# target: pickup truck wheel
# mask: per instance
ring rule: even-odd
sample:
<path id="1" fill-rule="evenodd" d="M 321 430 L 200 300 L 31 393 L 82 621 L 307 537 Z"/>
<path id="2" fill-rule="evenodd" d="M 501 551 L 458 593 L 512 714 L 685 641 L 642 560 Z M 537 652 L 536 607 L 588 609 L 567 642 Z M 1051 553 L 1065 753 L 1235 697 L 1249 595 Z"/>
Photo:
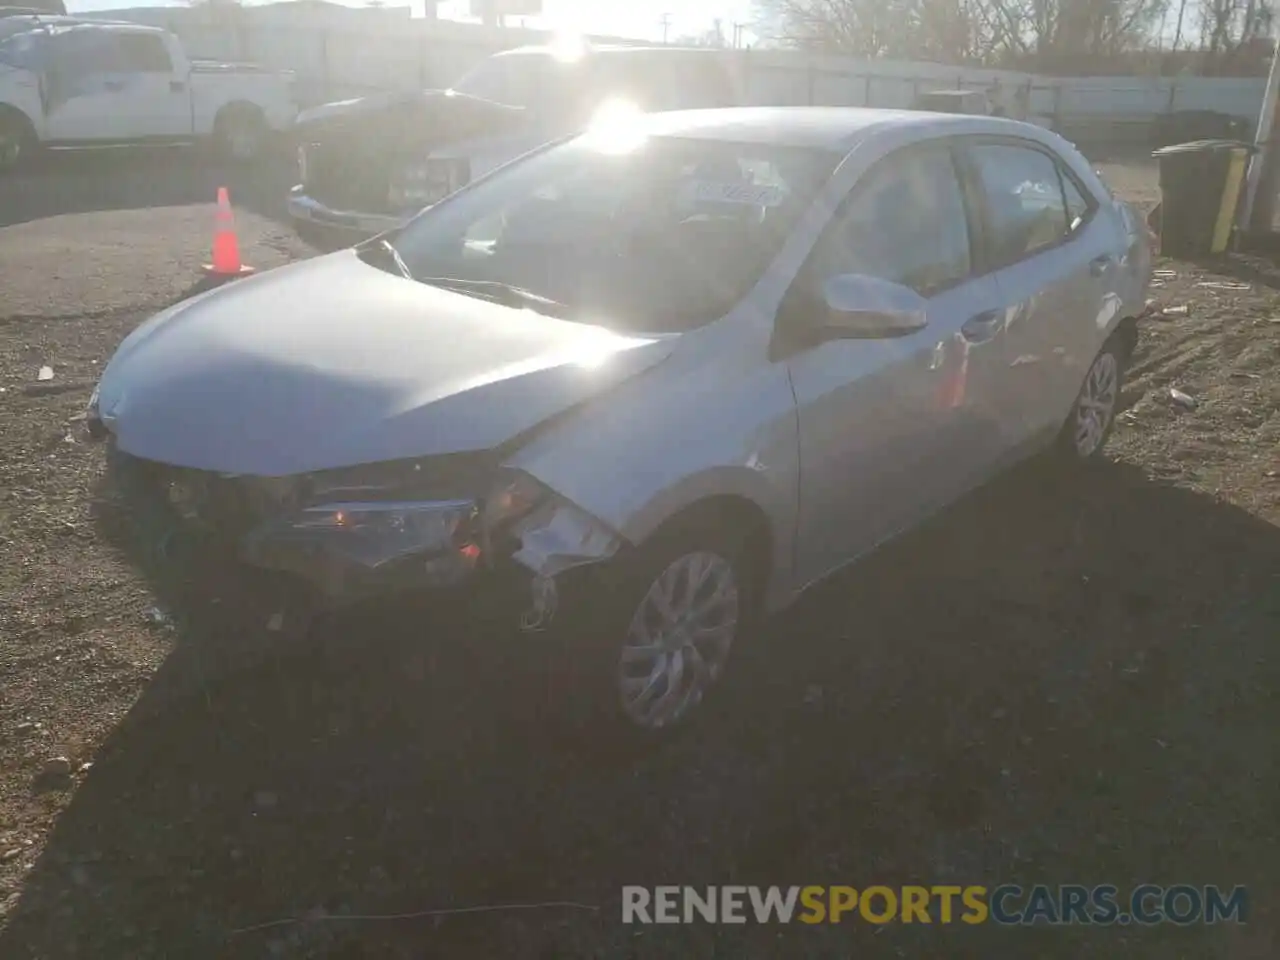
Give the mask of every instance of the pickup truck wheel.
<path id="1" fill-rule="evenodd" d="M 225 107 L 216 117 L 213 132 L 213 143 L 215 151 L 220 158 L 237 162 L 248 162 L 256 159 L 264 152 L 269 132 L 265 117 L 257 107 L 247 104 Z"/>
<path id="2" fill-rule="evenodd" d="M 16 170 L 24 164 L 34 152 L 37 142 L 30 124 L 25 117 L 14 111 L 0 111 L 0 175 Z"/>

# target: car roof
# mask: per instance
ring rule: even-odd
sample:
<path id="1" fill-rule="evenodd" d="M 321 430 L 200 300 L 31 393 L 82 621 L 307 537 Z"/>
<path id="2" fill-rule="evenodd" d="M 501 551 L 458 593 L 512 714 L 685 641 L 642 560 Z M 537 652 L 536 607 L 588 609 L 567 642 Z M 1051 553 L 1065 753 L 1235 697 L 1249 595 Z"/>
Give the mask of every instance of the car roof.
<path id="1" fill-rule="evenodd" d="M 706 109 L 650 114 L 644 119 L 649 135 L 767 144 L 827 150 L 844 154 L 869 135 L 891 129 L 899 131 L 914 128 L 921 139 L 950 135 L 987 133 L 1019 136 L 1044 141 L 1043 130 L 1032 125 L 1001 118 L 924 111 L 842 107 L 798 107 L 777 106 Z"/>

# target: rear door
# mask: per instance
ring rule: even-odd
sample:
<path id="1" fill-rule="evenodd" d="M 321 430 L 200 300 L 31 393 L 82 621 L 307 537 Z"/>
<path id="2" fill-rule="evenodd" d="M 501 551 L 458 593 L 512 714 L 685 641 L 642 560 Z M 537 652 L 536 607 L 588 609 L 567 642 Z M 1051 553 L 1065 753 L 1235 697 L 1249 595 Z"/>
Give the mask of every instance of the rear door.
<path id="1" fill-rule="evenodd" d="M 1112 231 L 1098 213 L 1098 204 L 1049 149 L 1030 141 L 1012 138 L 983 138 L 966 141 L 964 155 L 973 187 L 980 199 L 987 265 L 998 286 L 1006 316 L 1007 373 L 1002 392 L 1002 429 L 1015 449 L 1035 443 L 1061 427 L 1097 348 L 1101 330 L 1110 318 L 1106 313 L 1109 273 L 1117 267 Z"/>
<path id="2" fill-rule="evenodd" d="M 910 286 L 928 299 L 928 326 L 913 335 L 885 340 L 833 340 L 800 351 L 788 359 L 797 404 L 802 468 L 796 564 L 799 576 L 806 582 L 822 576 L 957 496 L 983 475 L 999 452 L 996 404 L 1004 354 L 999 294 L 992 277 L 978 275 L 966 198 L 950 146 L 944 141 L 933 141 L 897 150 L 864 173 L 817 245 L 794 290 L 818 290 L 825 279 L 838 274 L 866 274 Z"/>

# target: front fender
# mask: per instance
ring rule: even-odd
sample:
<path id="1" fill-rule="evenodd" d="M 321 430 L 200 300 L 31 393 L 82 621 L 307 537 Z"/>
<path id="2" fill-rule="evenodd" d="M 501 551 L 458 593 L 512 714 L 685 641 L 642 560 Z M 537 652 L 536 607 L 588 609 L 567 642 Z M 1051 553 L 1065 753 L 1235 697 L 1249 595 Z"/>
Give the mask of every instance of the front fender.
<path id="1" fill-rule="evenodd" d="M 758 362 L 753 350 L 725 351 L 709 363 L 704 361 L 722 347 L 709 340 L 712 349 L 699 358 L 675 357 L 591 402 L 563 422 L 537 436 L 508 459 L 508 465 L 528 473 L 557 494 L 602 521 L 631 543 L 640 545 L 666 521 L 702 500 L 725 495 L 748 500 L 765 514 L 774 547 L 771 583 L 784 593 L 789 583 L 798 494 L 798 459 L 794 399 L 784 365 Z"/>

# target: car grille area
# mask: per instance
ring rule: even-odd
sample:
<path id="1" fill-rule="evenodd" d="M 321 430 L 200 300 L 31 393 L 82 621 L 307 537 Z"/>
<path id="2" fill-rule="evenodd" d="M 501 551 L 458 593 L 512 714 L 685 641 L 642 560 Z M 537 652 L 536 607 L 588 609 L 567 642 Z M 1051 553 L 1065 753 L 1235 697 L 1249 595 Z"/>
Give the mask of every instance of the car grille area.
<path id="1" fill-rule="evenodd" d="M 315 142 L 303 143 L 305 177 L 304 188 L 307 195 L 334 210 L 367 213 L 389 213 L 389 169 L 386 163 L 352 148 L 343 141 L 325 143 Z"/>

